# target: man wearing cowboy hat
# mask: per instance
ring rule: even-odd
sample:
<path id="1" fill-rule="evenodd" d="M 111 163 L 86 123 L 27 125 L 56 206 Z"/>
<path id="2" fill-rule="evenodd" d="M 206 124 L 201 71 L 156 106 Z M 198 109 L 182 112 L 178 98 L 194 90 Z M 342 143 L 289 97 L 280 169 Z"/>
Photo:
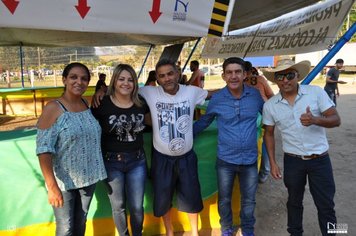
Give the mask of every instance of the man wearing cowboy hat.
<path id="1" fill-rule="evenodd" d="M 265 126 L 265 133 L 264 137 L 270 160 L 271 174 L 274 179 L 282 179 L 281 171 L 275 159 L 275 148 L 274 129 L 276 125 L 281 132 L 284 155 L 284 183 L 288 191 L 287 211 L 288 209 L 288 231 L 292 236 L 303 235 L 302 217 L 303 219 L 303 199 L 306 182 L 308 178 L 310 191 L 318 211 L 318 215 L 319 225 L 322 235 L 334 235 L 332 234 L 327 234 L 327 223 L 336 223 L 336 218 L 334 208 L 334 202 L 335 186 L 331 164 L 328 152 L 329 147 L 326 136 L 325 128 L 332 128 L 340 125 L 340 118 L 335 108 L 335 104 L 331 100 L 323 89 L 317 86 L 305 85 L 299 85 L 298 81 L 302 80 L 309 72 L 310 68 L 310 61 L 302 61 L 296 64 L 289 59 L 280 61 L 275 69 L 265 70 L 264 75 L 268 80 L 277 84 L 280 90 L 278 94 L 274 96 L 265 103 L 263 110 L 263 123 Z"/>

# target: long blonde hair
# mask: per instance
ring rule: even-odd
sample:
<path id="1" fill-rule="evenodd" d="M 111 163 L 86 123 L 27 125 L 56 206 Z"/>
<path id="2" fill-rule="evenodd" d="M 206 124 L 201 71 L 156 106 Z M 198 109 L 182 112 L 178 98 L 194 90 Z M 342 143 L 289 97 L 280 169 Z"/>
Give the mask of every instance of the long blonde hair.
<path id="1" fill-rule="evenodd" d="M 136 106 L 140 107 L 142 106 L 142 102 L 139 97 L 138 94 L 139 85 L 138 84 L 138 79 L 135 70 L 130 65 L 126 64 L 120 64 L 116 66 L 113 72 L 108 89 L 106 94 L 109 95 L 114 96 L 115 92 L 115 84 L 120 75 L 124 70 L 130 73 L 131 76 L 134 81 L 134 88 L 132 92 L 130 97 L 132 101 Z"/>

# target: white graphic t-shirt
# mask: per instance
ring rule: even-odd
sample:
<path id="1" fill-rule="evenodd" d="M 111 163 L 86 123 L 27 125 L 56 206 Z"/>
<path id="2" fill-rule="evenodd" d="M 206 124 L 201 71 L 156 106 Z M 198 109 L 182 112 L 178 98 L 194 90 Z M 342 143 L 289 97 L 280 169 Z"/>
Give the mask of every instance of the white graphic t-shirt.
<path id="1" fill-rule="evenodd" d="M 156 150 L 166 155 L 175 156 L 183 155 L 192 149 L 193 145 L 193 134 L 192 129 L 194 110 L 196 105 L 203 104 L 208 93 L 207 91 L 195 86 L 190 86 L 180 85 L 178 92 L 174 95 L 171 95 L 164 92 L 163 88 L 160 86 L 156 87 L 150 86 L 141 87 L 139 92 L 145 99 L 150 109 L 152 119 L 153 137 L 153 145 Z"/>

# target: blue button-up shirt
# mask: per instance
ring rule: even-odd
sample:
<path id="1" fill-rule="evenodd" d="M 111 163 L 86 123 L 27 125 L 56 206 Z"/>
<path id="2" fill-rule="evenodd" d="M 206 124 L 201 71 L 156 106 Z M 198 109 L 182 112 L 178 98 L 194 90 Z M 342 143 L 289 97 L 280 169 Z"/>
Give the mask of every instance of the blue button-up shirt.
<path id="1" fill-rule="evenodd" d="M 299 85 L 298 93 L 293 106 L 289 105 L 288 101 L 283 98 L 280 93 L 269 99 L 265 104 L 263 110 L 263 124 L 271 126 L 275 126 L 281 131 L 282 139 L 283 151 L 289 153 L 300 155 L 305 155 L 320 154 L 328 150 L 329 146 L 327 141 L 325 128 L 316 125 L 304 126 L 301 124 L 300 119 L 301 115 L 306 112 L 306 109 L 309 105 L 312 115 L 318 117 L 322 116 L 322 113 L 334 105 L 324 90 L 317 86 L 303 85 Z"/>
<path id="2" fill-rule="evenodd" d="M 258 90 L 248 86 L 244 85 L 242 94 L 240 98 L 234 97 L 226 87 L 214 94 L 209 102 L 206 114 L 194 123 L 194 134 L 198 133 L 210 125 L 214 118 L 217 118 L 218 138 L 217 154 L 219 159 L 229 163 L 241 165 L 246 165 L 255 163 L 258 155 L 257 142 L 257 127 L 256 123 L 259 112 L 262 112 L 264 102 Z"/>

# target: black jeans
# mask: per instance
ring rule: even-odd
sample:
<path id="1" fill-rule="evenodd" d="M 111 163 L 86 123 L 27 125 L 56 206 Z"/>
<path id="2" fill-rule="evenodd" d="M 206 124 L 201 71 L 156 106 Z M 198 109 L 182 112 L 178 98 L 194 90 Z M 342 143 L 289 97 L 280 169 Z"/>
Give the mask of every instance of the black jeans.
<path id="1" fill-rule="evenodd" d="M 287 204 L 288 216 L 288 232 L 294 236 L 299 236 L 303 234 L 303 228 L 302 224 L 303 218 L 303 199 L 306 182 L 308 178 L 310 191 L 317 209 L 318 213 L 319 226 L 323 236 L 330 236 L 336 234 L 327 234 L 327 223 L 336 223 L 336 218 L 334 208 L 334 204 L 335 186 L 330 158 L 328 154 L 322 157 L 310 160 L 303 160 L 299 158 L 284 154 L 284 183 L 288 190 L 288 200 Z"/>

